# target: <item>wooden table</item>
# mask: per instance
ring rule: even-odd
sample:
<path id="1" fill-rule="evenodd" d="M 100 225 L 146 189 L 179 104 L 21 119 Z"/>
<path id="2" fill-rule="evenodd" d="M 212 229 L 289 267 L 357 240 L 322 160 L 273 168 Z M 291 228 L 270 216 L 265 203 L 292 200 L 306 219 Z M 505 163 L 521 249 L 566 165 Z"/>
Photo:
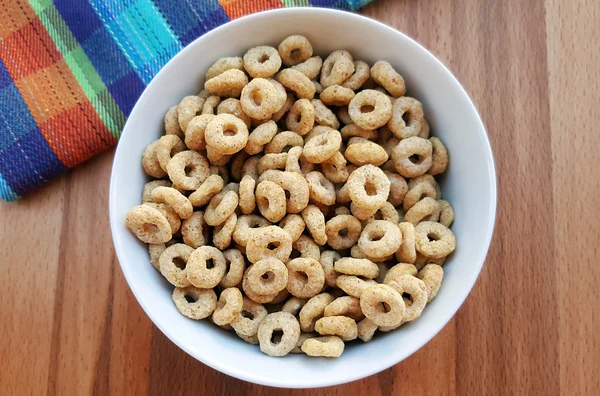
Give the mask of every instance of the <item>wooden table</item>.
<path id="1" fill-rule="evenodd" d="M 453 71 L 473 98 L 487 126 L 495 154 L 499 182 L 498 213 L 494 239 L 483 272 L 464 306 L 438 336 L 407 360 L 375 376 L 343 386 L 305 392 L 309 394 L 369 395 L 408 394 L 412 395 L 487 394 L 557 395 L 597 394 L 600 384 L 600 294 L 597 290 L 600 277 L 599 169 L 600 75 L 600 3 L 596 0 L 377 0 L 362 12 L 404 31 L 431 50 Z M 0 394 L 195 394 L 277 395 L 281 390 L 248 384 L 208 368 L 178 349 L 155 328 L 130 293 L 112 249 L 107 207 L 109 174 L 113 154 L 112 150 L 73 170 L 42 190 L 15 204 L 0 204 L 1 271 L 0 276 Z"/>

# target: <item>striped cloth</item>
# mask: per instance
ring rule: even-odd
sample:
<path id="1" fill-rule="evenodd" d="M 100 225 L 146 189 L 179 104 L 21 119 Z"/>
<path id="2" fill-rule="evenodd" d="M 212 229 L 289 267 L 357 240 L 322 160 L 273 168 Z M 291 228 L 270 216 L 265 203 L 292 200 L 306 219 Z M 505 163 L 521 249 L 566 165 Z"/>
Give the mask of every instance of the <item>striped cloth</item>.
<path id="1" fill-rule="evenodd" d="M 43 185 L 53 178 L 116 143 L 126 119 L 140 94 L 162 66 L 187 44 L 208 31 L 235 18 L 266 9 L 300 6 L 330 7 L 354 11 L 371 0 L 28 0 L 0 0 L 0 199 L 11 201 Z"/>

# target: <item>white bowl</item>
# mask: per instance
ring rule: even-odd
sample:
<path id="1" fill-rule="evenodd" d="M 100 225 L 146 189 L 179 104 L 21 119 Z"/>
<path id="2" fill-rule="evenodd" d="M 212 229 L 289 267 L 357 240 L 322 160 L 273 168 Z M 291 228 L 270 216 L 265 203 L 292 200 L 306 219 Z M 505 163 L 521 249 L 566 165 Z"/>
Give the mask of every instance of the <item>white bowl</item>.
<path id="1" fill-rule="evenodd" d="M 295 8 L 259 13 L 230 22 L 200 37 L 180 52 L 159 72 L 140 97 L 126 124 L 115 155 L 110 188 L 110 219 L 115 249 L 128 284 L 148 316 L 167 337 L 185 351 L 207 365 L 224 373 L 250 382 L 279 387 L 302 388 L 328 386 L 356 380 L 381 371 L 405 359 L 436 335 L 459 308 L 471 289 L 483 265 L 493 231 L 496 203 L 496 177 L 491 149 L 480 117 L 464 89 L 443 64 L 419 44 L 396 30 L 370 19 L 350 13 L 314 8 Z M 275 46 L 289 34 L 303 34 L 313 42 L 315 53 L 324 56 L 337 49 L 348 49 L 356 58 L 372 63 L 381 59 L 388 60 L 405 78 L 409 94 L 422 102 L 433 133 L 443 141 L 450 153 L 450 165 L 442 181 L 444 197 L 452 203 L 457 217 L 452 227 L 457 239 L 457 249 L 444 266 L 445 276 L 440 292 L 417 320 L 395 331 L 375 337 L 370 343 L 349 345 L 339 359 L 313 358 L 298 354 L 276 359 L 262 354 L 257 346 L 248 344 L 206 321 L 194 321 L 181 316 L 171 299 L 172 288 L 150 264 L 147 247 L 136 239 L 124 226 L 124 218 L 129 209 L 140 203 L 143 184 L 148 181 L 141 167 L 141 156 L 145 146 L 163 134 L 163 117 L 169 107 L 179 102 L 184 96 L 199 93 L 206 70 L 215 61 L 223 56 L 243 55 L 246 50 L 256 45 L 269 44 Z"/>

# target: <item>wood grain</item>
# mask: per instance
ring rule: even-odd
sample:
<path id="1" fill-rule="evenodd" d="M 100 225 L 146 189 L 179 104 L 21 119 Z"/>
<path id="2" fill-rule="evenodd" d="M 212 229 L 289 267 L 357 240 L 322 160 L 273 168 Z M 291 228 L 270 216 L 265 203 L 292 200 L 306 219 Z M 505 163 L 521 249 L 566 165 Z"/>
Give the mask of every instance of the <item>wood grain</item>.
<path id="1" fill-rule="evenodd" d="M 472 96 L 485 122 L 494 150 L 499 182 L 498 215 L 494 239 L 483 272 L 463 307 L 437 337 L 408 359 L 382 373 L 350 384 L 325 389 L 285 391 L 291 395 L 380 395 L 403 394 L 419 395 L 492 394 L 594 395 L 600 388 L 600 321 L 598 313 L 600 295 L 596 290 L 600 280 L 599 251 L 600 224 L 598 220 L 600 188 L 599 154 L 600 88 L 600 3 L 594 0 L 563 1 L 557 0 L 377 0 L 361 12 L 406 32 L 427 47 L 451 69 Z M 276 395 L 283 390 L 248 384 L 210 369 L 179 350 L 152 325 L 129 291 L 113 252 L 107 214 L 108 182 L 113 150 L 82 165 L 42 190 L 15 204 L 0 204 L 0 242 L 3 246 L 0 297 L 0 394 L 155 394 Z"/>

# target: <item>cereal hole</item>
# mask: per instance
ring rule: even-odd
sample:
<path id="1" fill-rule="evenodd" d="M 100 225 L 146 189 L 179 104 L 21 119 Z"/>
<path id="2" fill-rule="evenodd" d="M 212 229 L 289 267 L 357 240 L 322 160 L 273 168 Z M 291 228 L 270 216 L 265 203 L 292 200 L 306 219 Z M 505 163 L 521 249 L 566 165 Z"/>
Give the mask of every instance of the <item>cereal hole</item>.
<path id="1" fill-rule="evenodd" d="M 308 275 L 305 273 L 300 271 L 296 272 L 296 273 L 303 283 L 308 283 Z"/>
<path id="2" fill-rule="evenodd" d="M 263 94 L 258 90 L 254 90 L 251 95 L 251 98 L 254 103 L 258 106 L 259 106 L 262 104 L 263 98 Z"/>
<path id="3" fill-rule="evenodd" d="M 271 343 L 276 344 L 280 343 L 284 333 L 283 332 L 282 330 L 274 330 L 271 337 Z"/>
<path id="4" fill-rule="evenodd" d="M 194 169 L 194 167 L 189 165 L 187 165 L 186 167 L 185 165 L 184 172 L 187 177 L 189 177 L 191 173 Z"/>
<path id="5" fill-rule="evenodd" d="M 346 237 L 348 234 L 348 228 L 343 228 L 339 230 L 338 233 L 341 237 Z"/>
<path id="6" fill-rule="evenodd" d="M 237 127 L 236 129 L 234 125 L 227 125 L 224 127 L 223 134 L 225 136 L 235 136 L 237 133 Z"/>
<path id="7" fill-rule="evenodd" d="M 264 280 L 268 282 L 273 281 L 275 276 L 275 274 L 271 271 L 267 271 L 260 277 Z"/>
<path id="8" fill-rule="evenodd" d="M 206 267 L 207 269 L 211 269 L 214 268 L 214 263 L 212 258 L 211 258 L 207 260 L 206 261 Z"/>
<path id="9" fill-rule="evenodd" d="M 188 303 L 194 303 L 198 301 L 192 296 L 188 294 L 185 294 L 184 297 Z"/>
<path id="10" fill-rule="evenodd" d="M 300 54 L 300 50 L 299 48 L 295 48 L 290 51 L 290 55 L 293 57 L 298 57 Z"/>
<path id="11" fill-rule="evenodd" d="M 264 63 L 270 59 L 269 55 L 267 54 L 263 54 L 259 57 L 258 62 L 262 64 L 263 63 Z"/>
<path id="12" fill-rule="evenodd" d="M 368 196 L 373 196 L 377 195 L 377 187 L 372 181 L 368 180 L 369 181 L 366 181 L 364 188 Z"/>
<path id="13" fill-rule="evenodd" d="M 377 308 L 379 308 L 377 309 L 383 313 L 387 313 L 391 311 L 391 308 L 387 302 L 380 302 L 380 303 Z"/>
<path id="14" fill-rule="evenodd" d="M 280 246 L 280 242 L 278 241 L 272 241 L 274 242 L 270 242 L 267 246 L 267 249 L 272 250 L 274 250 Z"/>
<path id="15" fill-rule="evenodd" d="M 414 154 L 409 157 L 409 162 L 410 160 L 413 164 L 417 164 L 420 160 L 420 159 L 419 155 L 415 154 Z"/>
<path id="16" fill-rule="evenodd" d="M 434 233 L 428 233 L 427 236 L 429 242 L 439 241 L 439 237 Z"/>
<path id="17" fill-rule="evenodd" d="M 173 262 L 176 267 L 183 270 L 184 269 L 185 269 L 187 264 L 186 263 L 181 257 L 175 257 L 174 259 L 173 257 Z"/>
<path id="18" fill-rule="evenodd" d="M 253 320 L 254 318 L 254 314 L 248 311 L 244 310 L 242 310 L 240 314 L 241 314 L 241 316 L 250 320 Z"/>
<path id="19" fill-rule="evenodd" d="M 401 117 L 405 124 L 406 125 L 408 125 L 412 123 L 412 118 L 413 118 L 411 113 L 409 112 L 404 112 Z"/>
<path id="20" fill-rule="evenodd" d="M 374 111 L 374 106 L 369 104 L 365 104 L 360 107 L 360 112 L 363 113 L 369 113 Z"/>
<path id="21" fill-rule="evenodd" d="M 142 226 L 143 232 L 147 233 L 151 233 L 153 234 L 158 232 L 158 227 L 154 224 L 148 223 L 146 223 Z"/>

